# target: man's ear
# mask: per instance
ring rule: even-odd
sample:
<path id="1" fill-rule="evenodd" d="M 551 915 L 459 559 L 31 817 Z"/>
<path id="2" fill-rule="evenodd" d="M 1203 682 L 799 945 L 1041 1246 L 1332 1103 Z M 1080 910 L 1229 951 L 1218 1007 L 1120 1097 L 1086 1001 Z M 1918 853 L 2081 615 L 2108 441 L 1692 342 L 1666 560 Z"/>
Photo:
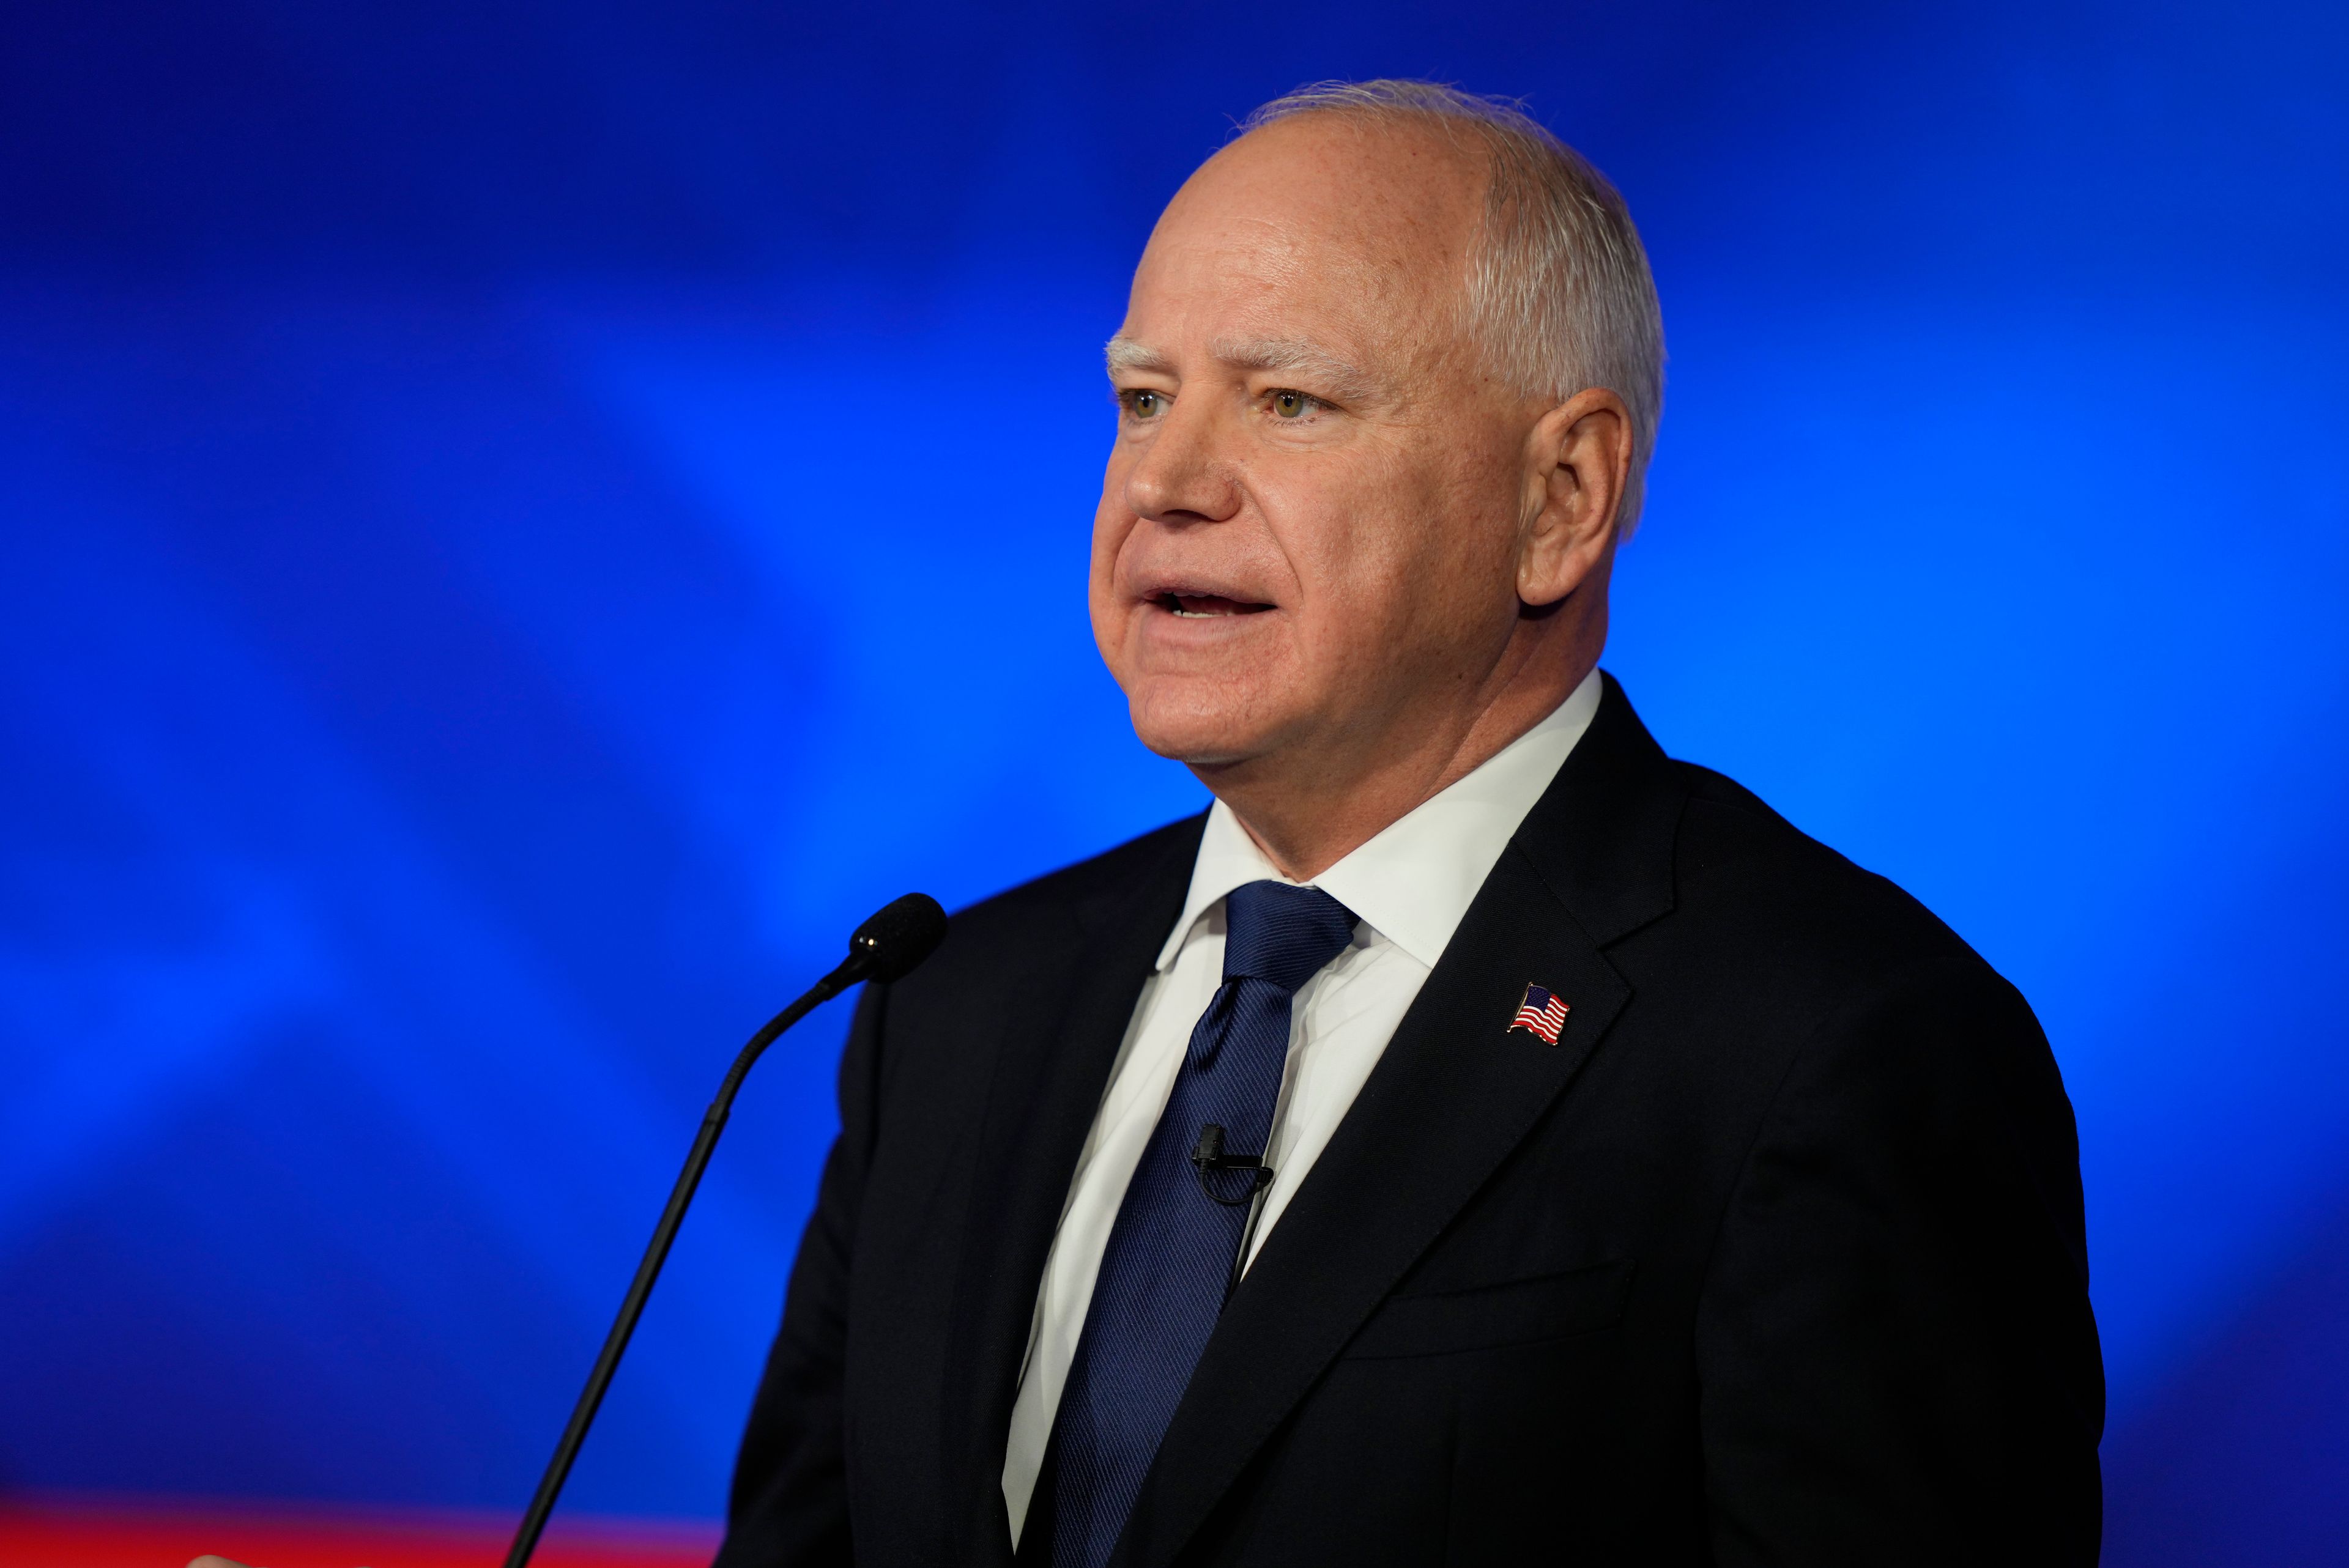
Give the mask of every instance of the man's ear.
<path id="1" fill-rule="evenodd" d="M 1621 398 L 1605 387 L 1581 390 L 1543 415 L 1528 436 L 1526 450 L 1525 523 L 1516 575 L 1518 596 L 1525 604 L 1537 608 L 1562 601 L 1588 577 L 1615 542 L 1619 512 L 1628 482 L 1632 447 L 1630 420 Z"/>

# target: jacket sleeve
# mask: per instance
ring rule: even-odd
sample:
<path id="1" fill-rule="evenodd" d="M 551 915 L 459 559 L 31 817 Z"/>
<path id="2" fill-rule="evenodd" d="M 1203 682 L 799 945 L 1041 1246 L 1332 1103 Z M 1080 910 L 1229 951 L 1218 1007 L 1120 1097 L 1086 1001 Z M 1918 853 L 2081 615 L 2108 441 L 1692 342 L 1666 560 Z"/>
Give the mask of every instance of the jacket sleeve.
<path id="1" fill-rule="evenodd" d="M 2104 1377 L 2089 1300 L 2075 1119 L 2044 1036 L 2020 995 L 1976 960 L 1917 965 L 1841 1010 L 1808 1040 L 1781 1082 L 1733 1191 L 1708 1272 L 1696 1325 L 1704 1478 L 1715 1559 L 1724 1568 L 1877 1563 L 2095 1564 L 2098 1552 Z"/>
<path id="2" fill-rule="evenodd" d="M 838 1077 L 842 1130 L 826 1160 L 816 1200 L 791 1275 L 782 1320 L 754 1400 L 732 1480 L 727 1533 L 712 1568 L 817 1568 L 853 1562 L 844 1466 L 843 1370 L 849 1284 L 857 1221 L 876 1129 L 876 1091 L 886 988 L 868 984 L 854 1014 Z"/>

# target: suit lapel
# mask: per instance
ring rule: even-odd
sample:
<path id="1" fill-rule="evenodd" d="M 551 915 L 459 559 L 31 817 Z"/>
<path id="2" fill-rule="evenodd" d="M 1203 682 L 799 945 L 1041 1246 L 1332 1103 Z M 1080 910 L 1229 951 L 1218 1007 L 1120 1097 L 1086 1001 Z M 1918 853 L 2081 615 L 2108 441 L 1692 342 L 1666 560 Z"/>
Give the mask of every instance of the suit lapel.
<path id="1" fill-rule="evenodd" d="M 1631 994 L 1600 946 L 1671 908 L 1670 848 L 1684 791 L 1610 677 L 1598 717 L 1494 870 L 1354 1104 L 1227 1307 L 1178 1407 L 1115 1557 L 1120 1568 L 1158 1568 L 1173 1560 L 1255 1454 L 1403 1274 L 1503 1162 L 1575 1076 Z M 1508 1026 L 1529 981 L 1568 1002 L 1568 1020 L 1555 1047 Z"/>
<path id="2" fill-rule="evenodd" d="M 1021 1018 L 1005 1032 L 980 1119 L 979 1161 L 950 1314 L 949 1377 L 939 1413 L 947 1450 L 949 1517 L 966 1507 L 967 1533 L 957 1540 L 958 1562 L 1009 1563 L 1010 1550 L 999 1485 L 1005 1443 L 1038 1289 L 1076 1164 L 1140 993 L 1187 892 L 1203 818 L 1166 832 L 1158 861 L 1071 906 L 1066 941 L 1021 983 L 1015 1001 L 1063 999 L 1058 1014 Z"/>

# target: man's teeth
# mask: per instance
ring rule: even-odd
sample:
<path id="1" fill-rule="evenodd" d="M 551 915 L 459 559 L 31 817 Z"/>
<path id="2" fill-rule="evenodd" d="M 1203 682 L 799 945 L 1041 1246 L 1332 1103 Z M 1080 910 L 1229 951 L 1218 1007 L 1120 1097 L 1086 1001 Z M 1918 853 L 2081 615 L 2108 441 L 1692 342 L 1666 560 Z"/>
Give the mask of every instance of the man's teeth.
<path id="1" fill-rule="evenodd" d="M 1212 608 L 1191 609 L 1185 606 L 1183 595 L 1168 594 L 1163 599 L 1164 606 L 1173 614 L 1183 618 L 1226 618 L 1236 614 L 1237 606 L 1226 601 L 1214 599 Z"/>

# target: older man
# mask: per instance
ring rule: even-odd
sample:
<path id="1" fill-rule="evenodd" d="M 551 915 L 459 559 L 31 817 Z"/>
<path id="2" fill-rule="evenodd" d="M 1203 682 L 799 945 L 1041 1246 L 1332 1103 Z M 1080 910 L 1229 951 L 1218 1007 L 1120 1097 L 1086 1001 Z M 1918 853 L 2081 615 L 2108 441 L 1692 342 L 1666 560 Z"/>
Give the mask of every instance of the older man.
<path id="1" fill-rule="evenodd" d="M 1915 902 L 1803 836 L 1728 779 L 1664 757 L 1599 662 L 1614 549 L 1633 521 L 1661 399 L 1661 330 L 1643 253 L 1619 198 L 1595 171 L 1522 115 L 1421 83 L 1313 88 L 1265 108 L 1175 195 L 1146 246 L 1108 364 L 1120 410 L 1094 531 L 1091 595 L 1095 634 L 1147 746 L 1186 763 L 1216 797 L 1212 810 L 962 913 L 927 967 L 863 999 L 841 1074 L 843 1120 L 740 1457 L 724 1568 L 813 1564 L 1868 1563 L 2093 1563 L 2102 1399 L 2070 1107 L 2023 998 Z"/>

